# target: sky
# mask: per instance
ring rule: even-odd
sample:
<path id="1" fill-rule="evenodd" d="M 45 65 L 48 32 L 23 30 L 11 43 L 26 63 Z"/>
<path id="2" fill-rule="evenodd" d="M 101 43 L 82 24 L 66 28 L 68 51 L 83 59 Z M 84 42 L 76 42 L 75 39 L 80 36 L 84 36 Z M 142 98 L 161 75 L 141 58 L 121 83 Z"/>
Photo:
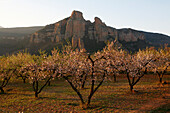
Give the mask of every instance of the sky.
<path id="1" fill-rule="evenodd" d="M 77 10 L 82 12 L 85 19 L 94 22 L 94 17 L 99 17 L 107 25 L 118 29 L 123 28 L 132 28 L 138 30 L 146 31 L 151 32 L 162 33 L 170 36 L 170 0 L 0 0 L 0 26 L 7 28 L 13 27 L 17 27 L 40 26 L 44 26 L 48 24 L 54 23 L 65 18 L 70 16 L 73 10 Z"/>

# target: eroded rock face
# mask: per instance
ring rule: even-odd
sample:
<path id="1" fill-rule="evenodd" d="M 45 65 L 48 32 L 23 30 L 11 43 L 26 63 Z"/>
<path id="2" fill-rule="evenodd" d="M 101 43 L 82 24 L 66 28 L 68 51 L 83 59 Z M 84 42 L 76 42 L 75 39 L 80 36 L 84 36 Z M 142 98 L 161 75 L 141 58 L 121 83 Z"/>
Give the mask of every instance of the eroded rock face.
<path id="1" fill-rule="evenodd" d="M 73 11 L 72 14 L 68 20 L 66 26 L 65 39 L 70 38 L 72 38 L 72 43 L 73 47 L 75 47 L 84 48 L 82 39 L 85 35 L 85 26 L 86 22 L 83 17 L 81 12 L 77 11 Z"/>
<path id="2" fill-rule="evenodd" d="M 140 40 L 144 40 L 144 35 L 140 33 L 138 33 L 138 32 L 131 29 L 121 29 L 123 30 L 119 30 L 119 35 L 118 33 L 119 37 L 118 35 L 120 41 L 133 42 Z"/>
<path id="3" fill-rule="evenodd" d="M 144 36 L 143 34 L 138 32 L 131 29 L 126 29 L 118 30 L 114 28 L 110 27 L 109 27 L 104 23 L 102 22 L 100 18 L 96 17 L 94 22 L 87 21 L 83 18 L 83 14 L 81 12 L 77 11 L 73 11 L 71 15 L 71 16 L 56 23 L 49 25 L 46 26 L 42 29 L 33 34 L 32 34 L 30 42 L 39 43 L 48 41 L 55 42 L 59 42 L 64 39 L 71 39 L 72 43 L 73 46 L 75 47 L 84 48 L 86 44 L 85 44 L 83 40 L 89 39 L 90 40 L 96 40 L 97 44 L 99 42 L 103 42 L 109 40 L 113 40 L 116 38 L 121 41 L 132 42 L 130 41 L 134 42 L 138 40 L 144 40 Z"/>

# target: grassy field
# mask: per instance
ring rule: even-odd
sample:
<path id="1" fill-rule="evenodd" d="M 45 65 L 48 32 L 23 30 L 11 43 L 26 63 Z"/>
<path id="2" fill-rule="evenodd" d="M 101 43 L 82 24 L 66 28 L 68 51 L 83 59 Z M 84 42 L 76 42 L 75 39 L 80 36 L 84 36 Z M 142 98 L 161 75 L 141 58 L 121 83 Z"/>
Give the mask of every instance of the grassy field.
<path id="1" fill-rule="evenodd" d="M 47 86 L 39 95 L 39 98 L 37 99 L 34 98 L 34 93 L 32 89 L 32 85 L 27 82 L 25 85 L 21 80 L 11 80 L 7 87 L 5 88 L 6 94 L 0 94 L 0 113 L 7 112 L 17 112 L 32 113 L 30 112 L 37 113 L 43 112 L 45 113 L 50 112 L 48 113 L 55 112 L 73 112 L 77 113 L 84 112 L 106 112 L 123 113 L 128 112 L 132 113 L 149 112 L 154 113 L 161 112 L 163 113 L 170 112 L 170 86 L 169 88 L 170 76 L 165 74 L 164 79 L 169 84 L 162 85 L 158 85 L 158 80 L 157 76 L 153 75 L 148 75 L 144 76 L 138 84 L 134 87 L 139 93 L 130 93 L 128 83 L 126 78 L 123 74 L 117 77 L 117 82 L 105 81 L 95 94 L 92 99 L 91 108 L 85 109 L 81 109 L 79 106 L 79 99 L 75 92 L 71 88 L 67 82 L 61 79 L 52 81 L 51 86 Z M 87 98 L 89 91 L 88 85 L 87 84 L 86 89 L 82 90 L 84 98 Z"/>

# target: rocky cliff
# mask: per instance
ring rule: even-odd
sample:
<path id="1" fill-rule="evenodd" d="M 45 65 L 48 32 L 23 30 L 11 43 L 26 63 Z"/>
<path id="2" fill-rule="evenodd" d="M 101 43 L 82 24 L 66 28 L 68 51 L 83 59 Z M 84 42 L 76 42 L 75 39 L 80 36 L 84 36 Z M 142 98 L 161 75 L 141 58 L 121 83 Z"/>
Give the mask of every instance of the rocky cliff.
<path id="1" fill-rule="evenodd" d="M 101 49 L 105 46 L 105 41 L 109 41 L 117 39 L 120 43 L 122 43 L 124 47 L 129 49 L 133 51 L 140 49 L 138 48 L 143 48 L 150 45 L 145 39 L 145 36 L 143 32 L 141 32 L 131 29 L 117 29 L 107 26 L 100 18 L 96 17 L 94 18 L 94 22 L 90 22 L 90 21 L 84 19 L 82 13 L 78 11 L 73 11 L 70 17 L 64 19 L 56 23 L 45 26 L 44 28 L 38 31 L 31 35 L 30 43 L 41 43 L 52 42 L 57 43 L 63 40 L 67 40 L 71 41 L 73 47 L 84 48 L 91 52 Z"/>

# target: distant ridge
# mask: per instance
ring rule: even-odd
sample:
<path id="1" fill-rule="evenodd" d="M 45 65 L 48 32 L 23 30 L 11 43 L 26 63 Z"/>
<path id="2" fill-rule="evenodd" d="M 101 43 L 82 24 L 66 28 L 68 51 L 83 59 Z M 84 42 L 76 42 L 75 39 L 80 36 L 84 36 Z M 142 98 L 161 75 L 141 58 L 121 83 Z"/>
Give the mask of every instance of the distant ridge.
<path id="1" fill-rule="evenodd" d="M 158 33 L 155 33 L 137 30 L 129 28 L 117 29 L 113 27 L 107 26 L 100 18 L 96 17 L 94 18 L 94 22 L 92 22 L 83 18 L 83 13 L 79 11 L 73 11 L 70 17 L 68 17 L 55 23 L 44 26 L 27 27 L 5 28 L 1 28 L 0 31 L 0 56 L 3 55 L 15 53 L 19 51 L 25 50 L 25 49 L 32 54 L 37 54 L 39 49 L 48 51 L 46 53 L 50 53 L 53 48 L 60 48 L 69 41 L 72 45 L 73 47 L 78 48 L 84 48 L 90 53 L 103 49 L 108 41 L 112 41 L 116 40 L 118 45 L 122 45 L 122 48 L 131 52 L 135 52 L 139 50 L 140 49 L 146 49 L 144 48 L 153 46 L 157 48 L 162 46 L 167 43 L 169 47 L 170 45 L 170 36 Z"/>
<path id="2" fill-rule="evenodd" d="M 43 46 L 44 47 L 46 43 L 60 43 L 64 41 L 65 40 L 69 40 L 74 48 L 85 48 L 88 52 L 92 52 L 100 50 L 104 47 L 105 47 L 107 41 L 112 41 L 116 39 L 119 44 L 122 44 L 122 48 L 132 52 L 138 51 L 139 49 L 143 49 L 147 47 L 153 46 L 156 47 L 160 47 L 161 45 L 168 44 L 170 45 L 170 37 L 166 35 L 155 33 L 146 32 L 132 29 L 130 28 L 117 29 L 113 27 L 107 26 L 100 18 L 96 17 L 94 18 L 94 22 L 89 21 L 84 19 L 83 14 L 82 12 L 74 10 L 71 15 L 71 16 L 52 24 L 48 25 L 47 25 L 42 29 L 32 34 L 31 37 L 30 42 L 34 44 L 35 45 L 39 45 L 43 44 Z"/>
<path id="3" fill-rule="evenodd" d="M 43 28 L 45 26 L 33 26 L 31 27 L 20 27 L 6 28 L 2 28 L 1 27 L 0 32 L 6 34 L 4 33 L 8 33 L 9 35 L 9 33 L 20 34 L 31 34 L 35 32 L 35 31 Z"/>
<path id="4" fill-rule="evenodd" d="M 29 43 L 29 37 L 30 37 L 29 35 L 43 28 L 43 26 L 38 26 L 34 27 L 24 27 L 8 28 L 0 28 L 0 56 L 3 55 L 15 53 L 19 51 L 25 50 L 28 47 Z"/>
<path id="5" fill-rule="evenodd" d="M 1 25 L 0 28 L 3 28 Z"/>

